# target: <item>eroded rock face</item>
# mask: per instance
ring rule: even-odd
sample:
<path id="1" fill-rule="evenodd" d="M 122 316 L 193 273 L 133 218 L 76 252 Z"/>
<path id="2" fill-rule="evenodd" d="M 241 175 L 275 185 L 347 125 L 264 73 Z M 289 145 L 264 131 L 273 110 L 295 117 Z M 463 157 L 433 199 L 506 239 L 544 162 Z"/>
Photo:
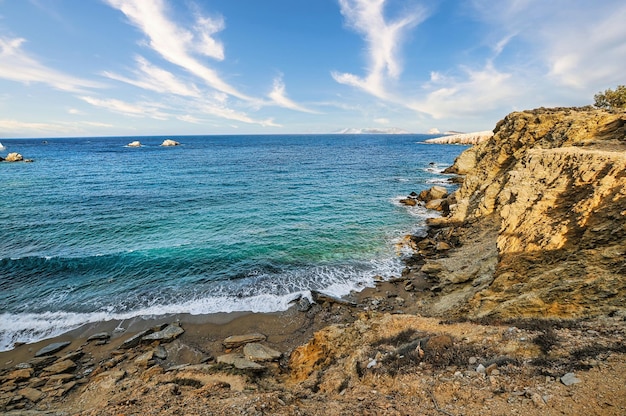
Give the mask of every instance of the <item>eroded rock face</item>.
<path id="1" fill-rule="evenodd" d="M 456 202 L 449 217 L 432 221 L 435 226 L 454 224 L 467 228 L 478 227 L 486 221 L 494 221 L 498 230 L 496 239 L 497 257 L 493 283 L 472 296 L 467 313 L 471 316 L 495 315 L 501 317 L 575 317 L 602 314 L 624 308 L 623 301 L 626 290 L 626 113 L 587 109 L 541 109 L 510 114 L 499 123 L 492 139 L 471 149 L 459 157 L 462 166 L 450 170 L 457 172 L 467 172 L 464 182 L 455 194 Z"/>

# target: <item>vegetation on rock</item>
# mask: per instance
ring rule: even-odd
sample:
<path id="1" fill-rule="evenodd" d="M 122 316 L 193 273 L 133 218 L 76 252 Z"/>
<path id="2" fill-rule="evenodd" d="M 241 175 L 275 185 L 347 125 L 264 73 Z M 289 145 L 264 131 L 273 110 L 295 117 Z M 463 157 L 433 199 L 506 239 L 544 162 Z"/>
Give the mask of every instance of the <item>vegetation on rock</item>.
<path id="1" fill-rule="evenodd" d="M 615 109 L 626 108 L 626 85 L 620 85 L 614 90 L 608 89 L 593 96 L 595 101 L 594 105 L 599 108 L 611 109 Z"/>

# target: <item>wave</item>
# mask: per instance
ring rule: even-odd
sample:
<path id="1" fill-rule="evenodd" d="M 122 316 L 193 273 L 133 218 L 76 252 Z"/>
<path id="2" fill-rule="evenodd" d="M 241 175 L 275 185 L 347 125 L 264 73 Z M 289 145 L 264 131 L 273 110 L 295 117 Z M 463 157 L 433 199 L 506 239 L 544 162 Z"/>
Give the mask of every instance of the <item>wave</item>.
<path id="1" fill-rule="evenodd" d="M 1 142 L 0 144 L 0 151 L 2 151 L 6 150 L 6 148 Z"/>
<path id="2" fill-rule="evenodd" d="M 344 297 L 374 285 L 375 277 L 379 275 L 390 277 L 398 274 L 403 266 L 400 258 L 389 258 L 375 261 L 361 262 L 350 265 L 305 267 L 275 274 L 262 271 L 256 273 L 250 272 L 244 278 L 219 282 L 212 282 L 210 293 L 197 288 L 182 287 L 177 290 L 173 288 L 165 288 L 168 297 L 158 296 L 150 299 L 128 298 L 113 298 L 109 304 L 96 311 L 77 312 L 64 310 L 35 313 L 31 312 L 7 312 L 0 314 L 0 351 L 11 350 L 16 343 L 30 343 L 54 337 L 78 328 L 83 325 L 114 320 L 125 320 L 141 317 L 147 318 L 173 314 L 202 315 L 216 313 L 241 312 L 254 312 L 267 313 L 287 310 L 297 298 L 304 296 L 311 299 L 311 291 L 315 290 L 337 297 Z M 129 308 L 128 304 L 134 304 L 135 308 Z"/>

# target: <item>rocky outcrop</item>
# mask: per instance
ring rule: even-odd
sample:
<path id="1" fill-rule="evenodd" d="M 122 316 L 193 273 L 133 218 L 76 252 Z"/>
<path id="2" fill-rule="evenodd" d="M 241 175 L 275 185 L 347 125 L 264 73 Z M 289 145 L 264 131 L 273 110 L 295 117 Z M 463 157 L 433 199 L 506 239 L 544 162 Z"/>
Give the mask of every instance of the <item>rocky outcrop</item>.
<path id="1" fill-rule="evenodd" d="M 443 287 L 440 313 L 469 301 L 462 313 L 472 316 L 527 317 L 577 317 L 610 313 L 625 307 L 622 301 L 626 291 L 626 113 L 584 109 L 543 109 L 512 113 L 499 123 L 492 138 L 462 154 L 450 171 L 467 174 L 461 186 L 452 196 L 455 203 L 450 205 L 451 212 L 448 217 L 431 220 L 431 225 L 438 228 L 455 227 L 466 230 L 494 229 L 488 239 L 477 243 L 466 239 L 468 245 L 485 244 L 493 249 L 493 255 L 483 259 L 483 263 L 495 262 L 490 280 L 479 274 L 489 284 L 477 284 L 475 276 L 469 276 L 466 282 L 474 287 Z M 439 276 L 442 282 L 459 271 L 454 262 L 468 256 L 462 248 L 445 260 L 434 260 L 440 267 Z M 458 295 L 457 303 L 443 301 L 454 294 Z"/>
<path id="2" fill-rule="evenodd" d="M 16 152 L 12 152 L 7 155 L 4 159 L 0 156 L 0 162 L 4 161 L 5 162 L 33 162 L 33 160 L 31 159 L 25 159 L 21 154 Z"/>
<path id="3" fill-rule="evenodd" d="M 466 133 L 462 133 L 444 136 L 425 140 L 424 143 L 435 144 L 453 144 L 470 145 L 474 145 L 479 144 L 486 141 L 493 136 L 493 131 L 480 131 L 482 132 Z"/>
<path id="4" fill-rule="evenodd" d="M 180 143 L 174 140 L 171 139 L 167 139 L 162 142 L 161 146 L 169 147 L 172 146 L 179 146 L 180 144 Z"/>
<path id="5" fill-rule="evenodd" d="M 129 143 L 128 142 L 127 147 L 141 147 L 142 145 L 140 141 L 133 141 Z"/>

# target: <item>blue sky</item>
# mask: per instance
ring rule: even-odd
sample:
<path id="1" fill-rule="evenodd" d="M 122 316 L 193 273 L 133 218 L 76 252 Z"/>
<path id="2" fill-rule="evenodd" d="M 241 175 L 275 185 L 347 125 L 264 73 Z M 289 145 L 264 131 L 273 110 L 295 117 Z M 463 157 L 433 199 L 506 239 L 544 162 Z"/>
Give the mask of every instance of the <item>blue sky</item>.
<path id="1" fill-rule="evenodd" d="M 345 128 L 398 128 L 417 133 L 439 130 L 475 131 L 492 129 L 508 112 L 543 106 L 571 106 L 592 104 L 594 93 L 626 83 L 626 3 L 622 0 L 508 0 L 427 1 L 411 0 L 0 0 L 0 138 L 138 135 L 330 133 Z"/>

